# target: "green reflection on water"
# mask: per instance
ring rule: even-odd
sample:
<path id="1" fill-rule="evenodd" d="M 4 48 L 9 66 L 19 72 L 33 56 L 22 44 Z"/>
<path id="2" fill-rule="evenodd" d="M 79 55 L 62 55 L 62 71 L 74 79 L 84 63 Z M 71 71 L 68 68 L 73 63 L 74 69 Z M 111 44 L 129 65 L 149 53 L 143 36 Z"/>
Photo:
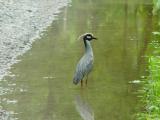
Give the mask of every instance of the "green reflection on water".
<path id="1" fill-rule="evenodd" d="M 42 37 L 42 39 L 34 43 L 32 50 L 31 50 L 21 58 L 21 62 L 15 65 L 12 71 L 17 76 L 14 78 L 10 78 L 6 77 L 7 81 L 16 84 L 13 88 L 13 92 L 9 94 L 9 93 L 2 96 L 4 98 L 17 100 L 17 102 L 13 104 L 8 104 L 4 101 L 2 105 L 5 109 L 14 111 L 16 114 L 15 116 L 21 120 L 97 120 L 130 120 L 135 119 L 134 116 L 135 110 L 137 103 L 137 98 L 134 93 L 137 89 L 136 85 L 129 84 L 129 81 L 139 79 L 141 72 L 139 63 L 143 64 L 143 59 L 140 57 L 145 49 L 145 37 L 149 31 L 144 31 L 145 25 L 150 18 L 145 16 L 148 12 L 143 8 L 147 6 L 152 7 L 148 2 L 140 2 L 129 0 L 123 0 L 122 2 L 114 1 L 114 2 L 103 0 L 104 1 L 88 0 L 77 0 L 72 2 L 72 6 L 64 8 L 56 21 L 55 20 Z M 88 79 L 88 87 L 81 89 L 80 86 L 76 86 L 72 84 L 72 79 L 75 67 L 77 62 L 83 53 L 83 42 L 77 40 L 77 37 L 83 32 L 93 32 L 98 39 L 97 41 L 92 42 L 95 58 L 94 68 Z"/>

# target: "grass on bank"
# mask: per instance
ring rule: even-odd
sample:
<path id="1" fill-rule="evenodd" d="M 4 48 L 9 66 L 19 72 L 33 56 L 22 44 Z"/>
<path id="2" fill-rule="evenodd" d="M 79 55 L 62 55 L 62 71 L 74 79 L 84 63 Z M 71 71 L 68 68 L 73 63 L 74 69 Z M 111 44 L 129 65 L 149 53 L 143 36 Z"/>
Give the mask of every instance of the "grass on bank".
<path id="1" fill-rule="evenodd" d="M 149 60 L 149 75 L 145 81 L 145 86 L 144 84 L 143 92 L 142 101 L 144 102 L 145 106 L 145 111 L 139 114 L 139 120 L 160 120 L 160 56 L 150 56 L 148 60 Z"/>
<path id="2" fill-rule="evenodd" d="M 153 15 L 156 15 L 158 22 L 157 26 L 156 24 L 156 29 L 159 30 L 155 32 L 151 32 L 153 33 L 152 41 L 149 45 L 149 50 L 151 47 L 151 53 L 148 57 L 148 69 L 149 75 L 145 79 L 144 81 L 145 83 L 142 89 L 142 99 L 141 99 L 145 106 L 143 111 L 142 112 L 138 114 L 138 120 L 160 120 L 160 31 L 160 0 L 153 0 L 153 12 L 152 10 Z"/>

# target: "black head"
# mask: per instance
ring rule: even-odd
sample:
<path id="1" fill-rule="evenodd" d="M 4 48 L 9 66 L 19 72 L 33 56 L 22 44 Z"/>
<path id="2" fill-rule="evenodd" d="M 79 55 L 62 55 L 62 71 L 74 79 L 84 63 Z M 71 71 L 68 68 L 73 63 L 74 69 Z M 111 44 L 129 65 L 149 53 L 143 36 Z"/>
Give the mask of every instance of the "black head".
<path id="1" fill-rule="evenodd" d="M 83 35 L 83 40 L 87 40 L 90 41 L 94 39 L 98 39 L 96 38 L 90 33 L 87 33 Z"/>

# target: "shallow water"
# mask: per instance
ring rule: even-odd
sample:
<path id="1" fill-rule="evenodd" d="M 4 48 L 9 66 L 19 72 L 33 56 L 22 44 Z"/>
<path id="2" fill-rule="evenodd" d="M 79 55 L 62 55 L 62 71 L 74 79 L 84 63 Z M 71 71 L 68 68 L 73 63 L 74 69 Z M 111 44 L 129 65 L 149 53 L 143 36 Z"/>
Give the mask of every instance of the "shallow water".
<path id="1" fill-rule="evenodd" d="M 104 0 L 100 2 L 95 0 L 79 0 L 75 1 L 72 1 L 72 6 L 62 9 L 62 12 L 44 34 L 40 40 L 35 42 L 32 49 L 19 59 L 23 60 L 19 63 L 14 65 L 11 71 L 13 75 L 8 76 L 0 82 L 3 87 L 0 87 L 1 91 L 1 107 L 7 112 L 6 117 L 17 118 L 20 120 L 134 120 L 138 101 L 136 92 L 137 90 L 137 85 L 133 84 L 129 81 L 138 80 L 144 72 L 145 62 L 143 57 L 149 38 L 149 34 L 152 28 L 146 29 L 146 25 L 149 26 L 152 22 L 152 17 L 150 14 L 152 6 L 149 1 L 141 2 L 129 0 L 124 0 L 121 2 L 109 0 Z M 77 62 L 83 53 L 83 42 L 76 39 L 83 32 L 92 32 L 99 39 L 96 41 L 92 41 L 95 59 L 94 64 L 94 68 L 88 79 L 88 86 L 83 88 L 80 87 L 80 85 L 76 86 L 72 84 L 73 73 Z"/>

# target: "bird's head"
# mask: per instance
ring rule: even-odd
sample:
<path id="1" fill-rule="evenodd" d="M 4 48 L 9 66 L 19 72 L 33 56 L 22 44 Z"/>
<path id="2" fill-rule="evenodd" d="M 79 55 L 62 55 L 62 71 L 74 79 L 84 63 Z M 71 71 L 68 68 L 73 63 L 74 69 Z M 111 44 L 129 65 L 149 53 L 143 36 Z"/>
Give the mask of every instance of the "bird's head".
<path id="1" fill-rule="evenodd" d="M 92 33 L 86 33 L 82 35 L 78 38 L 81 39 L 90 41 L 93 40 L 98 38 L 94 37 Z"/>

